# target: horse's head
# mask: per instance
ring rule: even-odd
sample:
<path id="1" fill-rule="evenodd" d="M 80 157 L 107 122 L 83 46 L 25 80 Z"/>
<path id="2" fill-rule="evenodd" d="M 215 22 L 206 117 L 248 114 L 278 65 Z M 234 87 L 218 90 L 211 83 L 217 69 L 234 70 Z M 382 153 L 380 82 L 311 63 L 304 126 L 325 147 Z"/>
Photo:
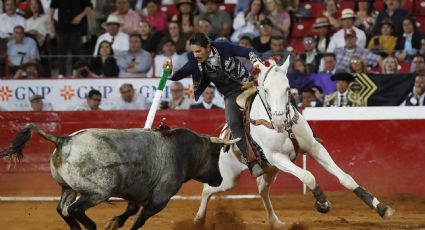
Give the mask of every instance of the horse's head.
<path id="1" fill-rule="evenodd" d="M 258 83 L 258 89 L 259 93 L 262 98 L 266 108 L 271 116 L 271 121 L 273 126 L 277 132 L 284 132 L 286 123 L 285 122 L 289 112 L 290 95 L 290 91 L 289 81 L 286 75 L 288 71 L 289 65 L 289 56 L 282 66 L 278 66 L 274 60 L 269 60 L 262 63 L 258 61 L 253 63 L 255 66 L 258 65 L 260 71 L 257 79 Z"/>

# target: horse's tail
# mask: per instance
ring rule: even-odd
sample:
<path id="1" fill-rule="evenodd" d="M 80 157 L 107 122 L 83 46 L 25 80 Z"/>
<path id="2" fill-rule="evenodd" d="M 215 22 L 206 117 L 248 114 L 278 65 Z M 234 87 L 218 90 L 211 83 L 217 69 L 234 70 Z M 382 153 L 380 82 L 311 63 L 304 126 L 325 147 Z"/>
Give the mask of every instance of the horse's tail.
<path id="1" fill-rule="evenodd" d="M 35 124 L 30 123 L 23 129 L 17 134 L 15 138 L 7 149 L 3 151 L 0 151 L 0 158 L 5 157 L 14 157 L 19 161 L 23 159 L 23 150 L 27 142 L 28 142 L 32 135 L 32 131 L 36 132 L 45 139 L 53 143 L 58 147 L 62 144 L 61 138 L 60 138 L 46 132 L 40 129 L 34 125 Z"/>

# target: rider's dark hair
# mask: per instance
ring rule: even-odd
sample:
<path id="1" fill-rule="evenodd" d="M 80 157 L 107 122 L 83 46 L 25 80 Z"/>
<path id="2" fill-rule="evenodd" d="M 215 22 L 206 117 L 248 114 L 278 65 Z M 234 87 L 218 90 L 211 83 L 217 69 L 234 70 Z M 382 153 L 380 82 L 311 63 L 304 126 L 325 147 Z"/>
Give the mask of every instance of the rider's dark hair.
<path id="1" fill-rule="evenodd" d="M 210 43 L 210 40 L 206 34 L 197 32 L 193 34 L 189 41 L 190 45 L 197 45 L 204 48 L 207 48 Z"/>

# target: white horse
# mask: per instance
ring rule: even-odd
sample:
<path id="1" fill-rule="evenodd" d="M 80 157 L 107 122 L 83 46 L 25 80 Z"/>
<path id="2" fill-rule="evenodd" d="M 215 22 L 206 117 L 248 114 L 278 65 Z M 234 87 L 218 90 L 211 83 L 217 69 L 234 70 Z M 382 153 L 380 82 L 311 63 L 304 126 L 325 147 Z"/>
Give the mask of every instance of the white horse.
<path id="1" fill-rule="evenodd" d="M 299 149 L 318 161 L 326 170 L 338 178 L 339 182 L 346 188 L 352 191 L 370 207 L 374 209 L 382 218 L 387 218 L 393 215 L 395 210 L 380 201 L 365 189 L 357 184 L 353 178 L 338 167 L 322 144 L 315 139 L 312 131 L 307 122 L 290 103 L 290 92 L 289 82 L 286 76 L 289 65 L 289 57 L 282 66 L 277 66 L 275 62 L 270 60 L 270 65 L 266 66 L 257 59 L 253 64 L 261 69 L 258 77 L 258 93 L 253 102 L 250 114 L 251 119 L 258 120 L 262 119 L 268 121 L 272 129 L 262 126 L 255 126 L 251 124 L 251 135 L 254 141 L 262 148 L 266 158 L 272 166 L 271 170 L 267 170 L 265 174 L 257 178 L 258 189 L 267 213 L 269 224 L 276 229 L 284 225 L 274 212 L 269 195 L 270 186 L 274 181 L 279 170 L 293 175 L 300 179 L 312 192 L 316 200 L 316 209 L 324 214 L 330 210 L 331 204 L 318 186 L 314 177 L 310 172 L 299 167 L 291 161 L 296 157 L 295 148 L 288 135 L 287 131 L 291 128 L 299 144 Z M 195 225 L 204 225 L 206 212 L 209 199 L 214 193 L 226 191 L 235 186 L 242 171 L 248 168 L 241 162 L 239 149 L 234 144 L 227 153 L 222 149 L 219 161 L 219 165 L 223 180 L 222 184 L 218 187 L 212 187 L 206 184 L 204 185 L 200 207 L 194 219 Z"/>

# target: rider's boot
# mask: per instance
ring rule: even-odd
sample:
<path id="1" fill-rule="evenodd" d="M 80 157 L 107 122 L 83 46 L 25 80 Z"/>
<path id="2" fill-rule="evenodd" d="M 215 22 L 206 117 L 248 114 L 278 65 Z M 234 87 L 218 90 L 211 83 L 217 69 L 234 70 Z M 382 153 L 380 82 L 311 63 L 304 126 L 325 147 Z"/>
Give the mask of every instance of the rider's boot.
<path id="1" fill-rule="evenodd" d="M 258 177 L 264 174 L 264 172 L 258 161 L 259 160 L 254 160 L 256 161 L 252 161 L 248 163 L 248 167 L 250 171 L 252 176 L 254 177 Z"/>

